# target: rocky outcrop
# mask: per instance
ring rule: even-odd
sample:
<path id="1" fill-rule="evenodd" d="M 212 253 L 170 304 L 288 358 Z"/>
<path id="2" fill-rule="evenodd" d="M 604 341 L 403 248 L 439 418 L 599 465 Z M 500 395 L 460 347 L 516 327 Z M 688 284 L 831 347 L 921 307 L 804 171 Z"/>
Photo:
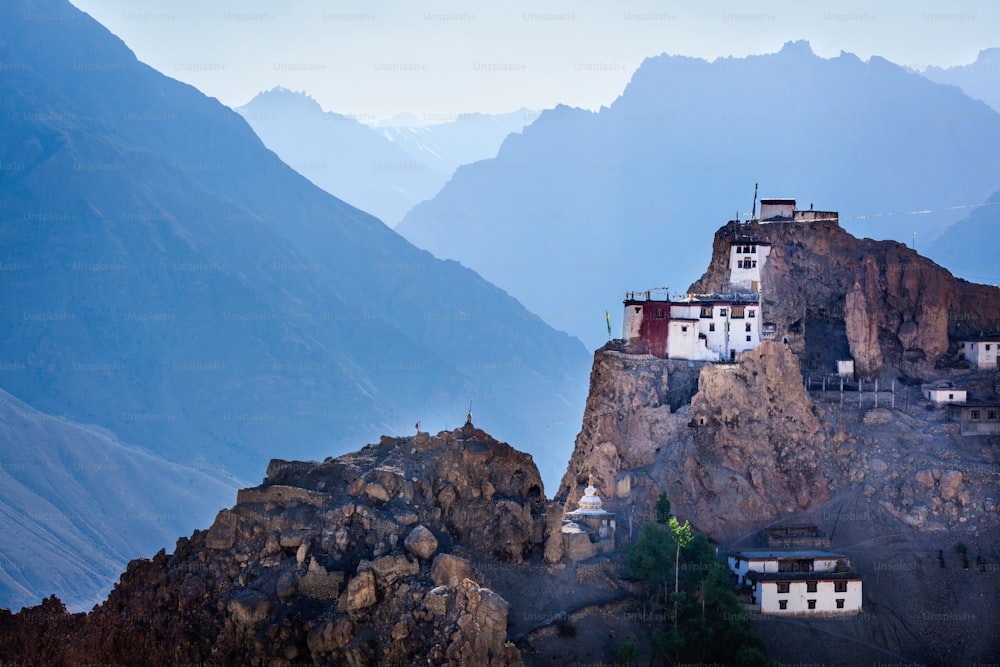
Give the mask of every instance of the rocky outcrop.
<path id="1" fill-rule="evenodd" d="M 917 375 L 933 367 L 945 355 L 954 354 L 956 338 L 983 332 L 1000 330 L 1000 289 L 954 278 L 949 271 L 898 242 L 856 238 L 843 230 L 835 220 L 803 223 L 727 224 L 716 233 L 709 270 L 688 289 L 695 293 L 727 292 L 729 244 L 738 235 L 772 243 L 772 249 L 762 272 L 764 317 L 778 325 L 777 340 L 788 343 L 807 367 L 833 372 L 833 360 L 854 358 L 858 374 L 871 378 L 894 368 Z"/>
<path id="2" fill-rule="evenodd" d="M 520 665 L 518 650 L 506 640 L 508 602 L 485 585 L 476 564 L 517 563 L 542 545 L 546 520 L 542 482 L 531 458 L 468 424 L 456 431 L 405 438 L 386 438 L 355 453 L 321 462 L 272 461 L 263 485 L 241 491 L 236 507 L 220 512 L 212 528 L 179 540 L 173 555 L 162 551 L 152 559 L 132 561 L 109 598 L 89 614 L 70 615 L 56 599 L 17 614 L 0 613 L 0 658 L 18 663 L 59 664 L 90 663 L 143 664 L 209 663 L 260 665 L 299 663 L 360 665 L 393 664 Z"/>
<path id="3" fill-rule="evenodd" d="M 618 513 L 619 535 L 626 534 L 630 518 L 650 518 L 657 494 L 667 491 L 677 515 L 691 519 L 698 528 L 719 539 L 749 530 L 787 512 L 809 508 L 827 499 L 829 480 L 820 463 L 831 456 L 842 439 L 824 431 L 804 386 L 797 359 L 786 344 L 766 341 L 757 348 L 738 355 L 736 364 L 706 365 L 699 374 L 698 389 L 691 404 L 674 413 L 663 403 L 665 374 L 652 371 L 666 366 L 663 360 L 634 359 L 607 348 L 596 352 L 587 409 L 570 465 L 556 498 L 573 508 L 591 475 L 605 501 L 605 509 Z"/>

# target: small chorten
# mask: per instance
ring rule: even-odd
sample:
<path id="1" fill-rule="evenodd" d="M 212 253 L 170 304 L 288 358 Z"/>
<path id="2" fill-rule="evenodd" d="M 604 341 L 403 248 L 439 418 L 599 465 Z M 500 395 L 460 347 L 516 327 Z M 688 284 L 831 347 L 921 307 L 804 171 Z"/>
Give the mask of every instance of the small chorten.
<path id="1" fill-rule="evenodd" d="M 593 486 L 592 475 L 589 476 L 588 485 L 584 491 L 584 496 L 579 499 L 577 512 L 603 512 L 603 502 L 597 493 L 597 489 Z"/>
<path id="2" fill-rule="evenodd" d="M 566 513 L 562 529 L 564 552 L 569 559 L 575 562 L 613 551 L 615 547 L 615 533 L 616 527 L 615 514 L 605 510 L 601 499 L 590 475 L 584 494 L 579 500 L 576 509 Z"/>

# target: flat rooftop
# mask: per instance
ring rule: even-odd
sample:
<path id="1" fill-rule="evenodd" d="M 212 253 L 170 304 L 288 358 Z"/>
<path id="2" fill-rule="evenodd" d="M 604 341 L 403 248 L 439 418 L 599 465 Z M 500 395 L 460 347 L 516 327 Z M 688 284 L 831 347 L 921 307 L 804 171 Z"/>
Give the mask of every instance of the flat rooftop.
<path id="1" fill-rule="evenodd" d="M 836 559 L 844 559 L 848 556 L 823 550 L 792 550 L 770 549 L 747 549 L 728 552 L 731 557 L 739 557 L 745 560 L 799 559 L 815 558 Z"/>

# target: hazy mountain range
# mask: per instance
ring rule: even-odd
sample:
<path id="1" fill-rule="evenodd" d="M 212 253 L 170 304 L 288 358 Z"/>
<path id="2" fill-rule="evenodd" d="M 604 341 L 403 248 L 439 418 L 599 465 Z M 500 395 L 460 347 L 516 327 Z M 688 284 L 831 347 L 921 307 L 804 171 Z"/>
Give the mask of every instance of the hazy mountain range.
<path id="1" fill-rule="evenodd" d="M 178 535 L 196 525 L 209 525 L 218 508 L 231 504 L 238 483 L 221 480 L 208 469 L 207 459 L 188 465 L 176 464 L 145 450 L 122 443 L 106 430 L 38 412 L 7 393 L 0 390 L 0 520 L 5 538 L 0 543 L 0 603 L 13 608 L 38 602 L 39 597 L 57 591 L 71 604 L 85 609 L 102 599 L 129 560 L 171 546 Z"/>
<path id="2" fill-rule="evenodd" d="M 960 88 L 971 97 L 985 102 L 995 110 L 1000 111 L 1000 48 L 991 48 L 980 51 L 975 61 L 967 65 L 956 66 L 945 68 L 931 66 L 920 72 L 927 78 L 938 83 L 953 85 Z"/>
<path id="3" fill-rule="evenodd" d="M 35 496 L 0 489 L 4 534 L 49 535 L 65 553 L 105 552 L 104 532 L 117 529 L 122 537 L 110 558 L 148 555 L 150 540 L 188 532 L 219 506 L 221 488 L 262 475 L 269 457 L 324 458 L 386 433 L 411 433 L 418 418 L 426 431 L 462 423 L 471 400 L 477 423 L 531 452 L 551 484 L 561 473 L 585 404 L 589 355 L 579 341 L 551 329 L 514 299 L 456 262 L 441 261 L 414 247 L 375 218 L 325 193 L 268 151 L 241 116 L 212 99 L 141 64 L 119 39 L 64 0 L 18 0 L 0 6 L 0 296 L 0 388 L 39 413 L 61 421 L 99 426 L 108 438 L 90 441 L 91 428 L 64 427 L 41 439 L 14 431 L 0 445 L 2 470 Z M 85 531 L 69 516 L 56 486 L 30 485 L 50 464 L 65 468 L 86 453 L 120 446 L 139 450 L 156 480 L 149 491 L 180 485 L 192 490 L 190 502 L 173 504 L 178 525 L 128 531 L 104 505 L 90 507 L 89 521 L 101 530 Z M 16 595 L 57 593 L 71 604 L 83 604 L 94 595 L 59 583 L 73 578 L 77 563 L 33 576 L 10 545 L 8 571 L 23 572 Z M 141 492 L 121 479 L 134 471 L 124 464 L 101 475 L 76 475 L 79 494 L 99 497 L 102 488 Z M 16 508 L 37 500 L 57 509 L 26 515 Z"/>
<path id="4" fill-rule="evenodd" d="M 794 42 L 772 55 L 705 60 L 665 55 L 645 60 L 619 99 L 597 113 L 563 106 L 543 112 L 537 121 L 506 139 L 496 158 L 461 167 L 436 197 L 415 207 L 396 228 L 410 240 L 441 257 L 457 258 L 509 292 L 553 326 L 578 336 L 593 348 L 607 337 L 603 312 L 610 309 L 618 331 L 623 293 L 663 286 L 680 293 L 698 276 L 710 250 L 713 230 L 727 220 L 750 215 L 756 181 L 762 197 L 796 197 L 800 207 L 840 211 L 842 224 L 855 235 L 911 243 L 916 230 L 918 249 L 924 250 L 953 223 L 968 213 L 966 206 L 981 204 L 1000 184 L 1000 114 L 952 86 L 939 85 L 876 56 L 865 62 L 847 53 L 828 60 L 814 55 L 806 42 Z"/>
<path id="5" fill-rule="evenodd" d="M 394 226 L 415 205 L 435 195 L 459 165 L 495 156 L 502 141 L 509 133 L 519 131 L 538 115 L 527 110 L 498 115 L 473 114 L 441 115 L 394 119 L 401 124 L 371 127 L 355 118 L 323 110 L 317 102 L 303 92 L 295 92 L 279 87 L 259 94 L 245 105 L 235 109 L 243 116 L 266 145 L 287 163 L 321 188 Z"/>

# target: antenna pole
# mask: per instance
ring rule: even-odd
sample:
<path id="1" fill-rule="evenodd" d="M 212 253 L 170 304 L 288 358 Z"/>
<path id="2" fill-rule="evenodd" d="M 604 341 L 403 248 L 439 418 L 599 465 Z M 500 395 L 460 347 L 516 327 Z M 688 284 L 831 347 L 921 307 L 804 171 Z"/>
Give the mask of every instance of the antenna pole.
<path id="1" fill-rule="evenodd" d="M 751 218 L 751 223 L 756 217 L 756 204 L 758 192 L 758 188 L 759 184 L 755 182 L 755 187 L 754 194 L 752 211 Z"/>

